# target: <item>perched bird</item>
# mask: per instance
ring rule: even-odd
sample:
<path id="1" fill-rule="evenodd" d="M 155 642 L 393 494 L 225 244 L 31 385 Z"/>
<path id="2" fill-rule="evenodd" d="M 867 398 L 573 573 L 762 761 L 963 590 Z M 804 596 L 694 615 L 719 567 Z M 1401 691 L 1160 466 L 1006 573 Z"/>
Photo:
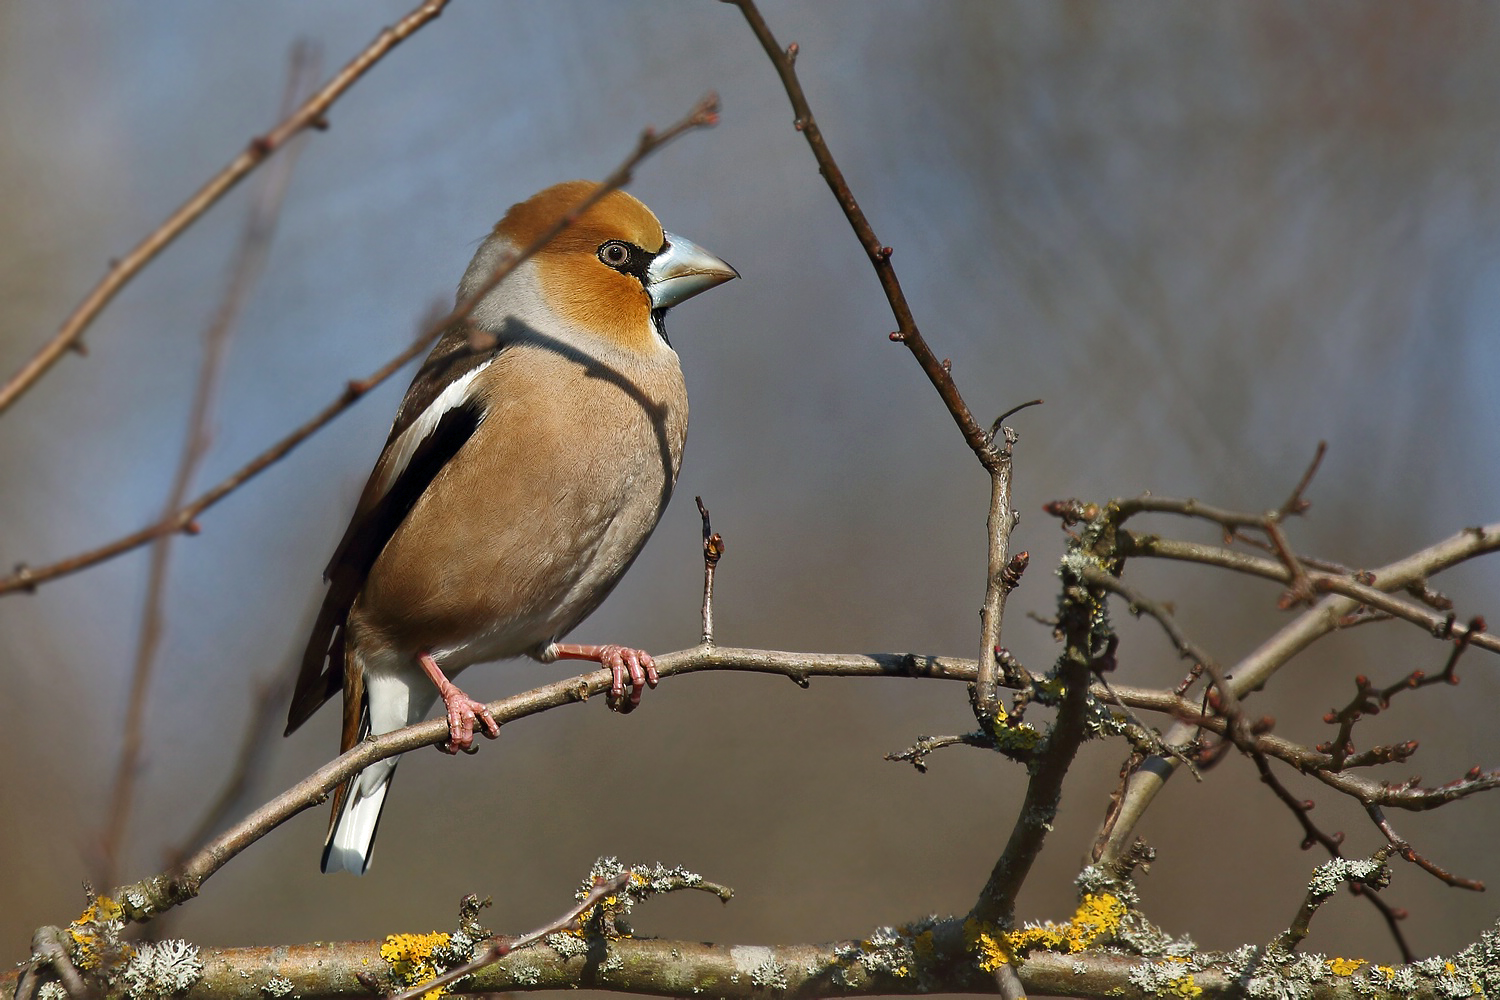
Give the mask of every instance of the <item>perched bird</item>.
<path id="1" fill-rule="evenodd" d="M 493 739 L 499 727 L 486 708 L 454 686 L 451 677 L 470 664 L 524 655 L 546 662 L 566 658 L 598 661 L 612 670 L 611 704 L 627 712 L 658 679 L 649 654 L 619 646 L 561 645 L 558 641 L 600 605 L 639 553 L 667 504 L 679 470 L 689 409 L 678 358 L 667 339 L 663 317 L 671 306 L 739 275 L 728 264 L 683 238 L 665 232 L 649 208 L 619 190 L 607 195 L 485 296 L 469 318 L 444 333 L 412 381 L 349 526 L 325 573 L 328 589 L 303 659 L 286 731 L 289 735 L 339 690 L 343 695 L 342 751 L 364 739 L 421 721 L 441 695 L 450 727 L 445 752 L 471 751 L 476 726 Z M 458 288 L 460 302 L 480 291 L 509 252 L 530 244 L 596 189 L 589 181 L 555 185 L 512 207 L 476 252 Z M 322 871 L 365 872 L 382 806 L 397 762 L 394 757 L 366 768 L 337 791 Z"/>

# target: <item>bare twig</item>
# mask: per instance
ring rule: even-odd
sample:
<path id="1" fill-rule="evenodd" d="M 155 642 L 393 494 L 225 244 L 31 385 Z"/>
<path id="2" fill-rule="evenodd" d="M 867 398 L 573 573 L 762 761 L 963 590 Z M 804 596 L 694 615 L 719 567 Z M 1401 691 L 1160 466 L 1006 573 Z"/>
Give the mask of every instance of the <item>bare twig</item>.
<path id="1" fill-rule="evenodd" d="M 927 736 L 920 736 L 913 745 L 901 751 L 894 751 L 885 755 L 884 760 L 895 762 L 910 762 L 919 773 L 927 772 L 926 757 L 936 751 L 947 747 L 960 745 L 986 749 L 994 749 L 994 739 L 986 733 L 969 733 L 931 737 Z"/>
<path id="2" fill-rule="evenodd" d="M 1005 420 L 1016 413 L 1033 406 L 1042 405 L 1045 400 L 1038 398 L 1014 406 L 1003 412 L 992 422 L 989 432 L 992 439 L 999 434 Z"/>
<path id="3" fill-rule="evenodd" d="M 1136 589 L 1119 578 L 1089 565 L 1083 569 L 1083 579 L 1091 585 L 1116 594 L 1126 600 L 1131 611 L 1136 614 L 1145 614 L 1157 621 L 1181 657 L 1203 667 L 1213 681 L 1220 711 L 1229 719 L 1236 721 L 1241 718 L 1239 701 L 1218 664 L 1205 650 L 1189 639 L 1171 612 L 1163 605 L 1146 597 Z M 1229 729 L 1232 736 L 1237 726 L 1233 725 Z"/>
<path id="4" fill-rule="evenodd" d="M 950 369 L 934 354 L 919 331 L 891 261 L 892 248 L 882 245 L 852 192 L 815 119 L 793 64 L 799 51 L 795 42 L 783 50 L 752 0 L 728 0 L 740 10 L 776 70 L 794 112 L 794 127 L 803 134 L 827 183 L 870 260 L 899 328 L 890 338 L 906 345 L 934 386 L 971 449 L 987 470 L 993 470 L 999 459 L 991 438 L 978 423 L 955 385 Z"/>
<path id="5" fill-rule="evenodd" d="M 437 718 L 364 741 L 270 801 L 216 837 L 168 873 L 114 889 L 109 895 L 123 905 L 129 920 L 147 920 L 197 895 L 200 885 L 238 854 L 289 818 L 326 800 L 328 793 L 348 777 L 376 761 L 446 740 L 446 718 Z M 973 660 L 916 654 L 823 654 L 702 646 L 656 657 L 660 677 L 708 671 L 732 671 L 778 674 L 806 687 L 812 676 L 913 678 L 973 683 L 978 672 Z M 505 723 L 581 701 L 608 690 L 613 676 L 605 669 L 559 681 L 489 704 L 496 721 Z M 1117 686 L 1112 691 L 1121 701 L 1135 707 L 1183 716 L 1193 711 L 1192 704 L 1165 691 Z M 1103 689 L 1084 688 L 1094 697 L 1104 696 Z"/>
<path id="6" fill-rule="evenodd" d="M 727 0 L 739 8 L 777 72 L 793 110 L 795 128 L 803 134 L 823 176 L 872 265 L 898 327 L 889 339 L 905 344 L 937 392 L 973 453 L 991 478 L 991 499 L 988 518 L 988 575 L 981 619 L 980 672 L 973 704 L 982 728 L 991 729 L 1005 714 L 998 695 L 993 650 L 999 646 L 1006 593 L 999 576 L 1006 567 L 1009 536 L 1017 518 L 1010 505 L 1011 449 L 1016 440 L 1014 432 L 1005 428 L 1003 447 L 996 444 L 1006 412 L 988 433 L 978 423 L 952 377 L 950 361 L 938 359 L 919 330 L 891 260 L 892 248 L 882 244 L 847 182 L 817 122 L 794 67 L 800 49 L 794 42 L 783 50 L 752 0 Z"/>
<path id="7" fill-rule="evenodd" d="M 981 607 L 980 670 L 973 701 L 976 715 L 982 727 L 990 731 L 1005 715 L 999 696 L 995 651 L 1000 647 L 1005 605 L 1009 593 L 1018 580 L 1025 563 L 1013 567 L 1008 560 L 1009 535 L 1018 518 L 1010 506 L 1012 448 L 1017 439 L 1016 431 L 1002 426 L 1004 445 L 998 453 L 999 462 L 986 466 L 991 475 L 991 494 L 987 517 L 987 573 L 984 599 Z"/>
<path id="8" fill-rule="evenodd" d="M 229 343 L 249 295 L 264 269 L 282 205 L 302 144 L 299 136 L 264 175 L 239 239 L 224 295 L 203 336 L 204 350 L 177 469 L 160 517 L 165 520 L 181 507 L 212 441 L 212 415 Z M 161 534 L 153 543 L 121 747 L 111 796 L 101 833 L 98 884 L 112 885 L 126 833 L 139 768 L 147 697 L 165 622 L 164 604 L 173 534 Z M 320 56 L 310 43 L 298 43 L 292 49 L 287 86 L 280 115 L 284 120 L 305 99 L 319 70 Z"/>
<path id="9" fill-rule="evenodd" d="M 1396 833 L 1378 805 L 1367 806 L 1367 812 L 1372 820 L 1386 837 L 1391 847 L 1404 859 L 1419 866 L 1449 886 L 1481 892 L 1485 890 L 1485 884 L 1481 881 L 1468 879 L 1452 874 L 1416 851 L 1407 840 Z"/>
<path id="10" fill-rule="evenodd" d="M 531 257 L 598 200 L 627 183 L 641 161 L 684 132 L 713 125 L 717 120 L 717 97 L 709 93 L 686 116 L 660 134 L 648 128 L 641 136 L 634 151 L 586 198 L 526 248 L 502 258 L 487 281 L 476 292 L 422 332 L 411 345 L 366 378 L 349 382 L 342 393 L 319 413 L 206 492 L 178 509 L 174 514 L 150 526 L 99 547 L 43 567 L 20 567 L 11 575 L 0 579 L 0 595 L 18 591 L 33 591 L 39 584 L 79 571 L 139 547 L 160 536 L 179 531 L 196 532 L 196 517 L 282 458 L 426 350 L 445 329 L 466 319 L 476 305 L 521 263 Z"/>
<path id="11" fill-rule="evenodd" d="M 394 25 L 379 32 L 376 39 L 291 115 L 266 134 L 253 138 L 244 150 L 131 251 L 111 264 L 109 272 L 85 297 L 50 340 L 0 388 L 0 414 L 41 378 L 64 353 L 80 345 L 82 334 L 119 291 L 156 256 L 248 174 L 307 128 L 326 128 L 326 114 L 336 100 L 396 46 L 439 15 L 449 0 L 425 0 Z"/>
<path id="12" fill-rule="evenodd" d="M 700 497 L 694 497 L 702 520 L 704 564 L 704 580 L 701 619 L 702 624 L 700 644 L 706 646 L 714 646 L 713 593 L 714 576 L 717 564 L 726 549 L 722 536 L 712 531 L 710 514 Z"/>
<path id="13" fill-rule="evenodd" d="M 1344 859 L 1341 848 L 1344 838 L 1343 832 L 1325 833 L 1312 819 L 1310 813 L 1315 804 L 1312 800 L 1298 800 L 1279 780 L 1270 766 L 1265 754 L 1257 749 L 1251 753 L 1262 780 L 1288 808 L 1303 828 L 1304 838 L 1301 846 L 1305 850 L 1319 843 L 1334 859 Z M 1350 892 L 1368 901 L 1380 914 L 1404 961 L 1411 962 L 1416 957 L 1399 923 L 1408 914 L 1405 909 L 1391 905 L 1369 886 L 1358 880 L 1349 880 L 1348 885 Z M 1285 948 L 1294 947 L 1302 937 L 1298 936 L 1293 939 L 1286 939 Z M 1308 911 L 1302 925 L 1302 935 L 1305 936 L 1306 920 L 1310 920 L 1312 912 Z M 1298 925 L 1294 922 L 1291 934 L 1297 934 Z"/>
<path id="14" fill-rule="evenodd" d="M 1436 675 L 1429 676 L 1423 670 L 1414 670 L 1401 679 L 1383 688 L 1377 688 L 1363 675 L 1355 676 L 1356 692 L 1344 708 L 1324 714 L 1324 722 L 1340 725 L 1338 732 L 1332 741 L 1320 745 L 1315 749 L 1332 754 L 1334 770 L 1342 769 L 1353 753 L 1352 732 L 1355 725 L 1365 714 L 1374 715 L 1389 707 L 1390 701 L 1396 694 L 1440 683 L 1455 685 L 1459 682 L 1455 670 L 1459 659 L 1468 648 L 1473 637 L 1485 629 L 1484 619 L 1476 617 L 1469 622 L 1465 631 L 1455 641 L 1443 670 Z"/>
<path id="15" fill-rule="evenodd" d="M 1155 753 L 1173 757 L 1185 766 L 1198 782 L 1203 782 L 1203 776 L 1200 770 L 1188 756 L 1180 749 L 1163 742 L 1160 733 L 1145 724 L 1130 706 L 1124 703 L 1112 687 L 1103 673 L 1096 669 L 1093 675 L 1108 697 L 1104 701 L 1118 705 L 1130 722 L 1141 731 L 1143 742 Z"/>
<path id="16" fill-rule="evenodd" d="M 1313 458 L 1301 479 L 1278 511 L 1278 518 L 1283 520 L 1288 517 L 1304 513 L 1311 503 L 1304 499 L 1303 495 L 1318 470 L 1327 450 L 1327 441 L 1319 441 Z"/>
<path id="17" fill-rule="evenodd" d="M 1500 653 L 1500 635 L 1458 624 L 1452 612 L 1439 613 L 1392 596 L 1393 591 L 1411 592 L 1413 586 L 1424 587 L 1425 579 L 1391 585 L 1388 579 L 1394 565 L 1405 576 L 1409 568 L 1398 563 L 1384 568 L 1381 573 L 1367 572 L 1362 574 L 1366 582 L 1341 574 L 1314 572 L 1306 574 L 1312 588 L 1319 593 L 1343 595 L 1384 614 L 1418 625 L 1443 638 L 1465 638 L 1472 646 Z M 1133 534 L 1122 538 L 1121 554 L 1127 556 L 1148 556 L 1200 563 L 1291 584 L 1292 578 L 1283 563 L 1211 545 Z M 1454 560 L 1459 561 L 1500 549 L 1500 522 L 1490 525 L 1466 530 L 1441 544 L 1464 552 Z M 1436 573 L 1454 564 L 1446 555 L 1441 562 L 1424 572 Z M 1343 627 L 1349 622 L 1341 617 L 1333 627 Z M 1471 552 L 1465 539 L 1479 544 Z"/>

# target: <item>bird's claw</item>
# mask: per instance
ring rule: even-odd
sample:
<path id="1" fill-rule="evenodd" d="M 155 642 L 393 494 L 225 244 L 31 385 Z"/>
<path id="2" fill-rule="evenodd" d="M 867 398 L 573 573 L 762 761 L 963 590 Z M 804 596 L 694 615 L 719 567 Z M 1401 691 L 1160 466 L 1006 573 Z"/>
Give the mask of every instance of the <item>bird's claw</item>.
<path id="1" fill-rule="evenodd" d="M 449 740 L 439 745 L 439 749 L 445 753 L 452 755 L 460 751 L 473 755 L 478 749 L 474 742 L 477 721 L 483 725 L 481 731 L 487 738 L 494 739 L 499 736 L 499 725 L 486 705 L 469 697 L 454 687 L 452 693 L 444 692 L 449 730 Z"/>
<path id="2" fill-rule="evenodd" d="M 607 700 L 611 708 L 623 714 L 628 713 L 636 708 L 646 687 L 656 688 L 659 680 L 653 658 L 646 651 L 613 645 L 600 647 L 599 662 L 611 671 L 612 679 Z M 628 699 L 626 695 L 627 682 L 629 689 Z"/>

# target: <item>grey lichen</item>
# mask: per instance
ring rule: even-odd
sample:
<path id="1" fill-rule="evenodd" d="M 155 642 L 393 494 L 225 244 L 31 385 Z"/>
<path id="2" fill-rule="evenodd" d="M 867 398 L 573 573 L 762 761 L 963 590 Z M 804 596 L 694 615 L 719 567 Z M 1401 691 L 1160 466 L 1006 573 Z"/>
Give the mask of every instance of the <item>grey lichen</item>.
<path id="1" fill-rule="evenodd" d="M 1312 994 L 1312 987 L 1308 983 L 1287 979 L 1273 972 L 1272 974 L 1252 977 L 1245 984 L 1246 993 L 1256 1000 L 1304 1000 Z"/>
<path id="2" fill-rule="evenodd" d="M 534 986 L 541 982 L 542 978 L 541 970 L 534 966 L 521 966 L 512 968 L 511 973 L 515 983 L 524 986 Z"/>
<path id="3" fill-rule="evenodd" d="M 270 997 L 277 998 L 285 996 L 293 992 L 294 984 L 287 978 L 280 976 L 273 976 L 268 982 L 261 987 L 262 992 Z"/>
<path id="4" fill-rule="evenodd" d="M 544 939 L 546 944 L 565 959 L 580 957 L 587 954 L 589 946 L 586 940 L 577 934 L 563 932 L 549 935 Z"/>
<path id="5" fill-rule="evenodd" d="M 122 973 L 121 980 L 127 995 L 133 1000 L 159 1000 L 186 991 L 202 977 L 203 965 L 196 947 L 183 940 L 166 940 L 152 944 L 143 945 L 130 960 Z"/>
<path id="6" fill-rule="evenodd" d="M 1158 995 L 1166 995 L 1177 993 L 1184 982 L 1197 970 L 1187 962 L 1170 961 L 1158 962 L 1144 961 L 1130 969 L 1126 976 L 1129 982 L 1143 992 Z"/>
<path id="7" fill-rule="evenodd" d="M 1195 942 L 1188 936 L 1175 937 L 1153 923 L 1137 910 L 1132 908 L 1127 912 L 1115 934 L 1115 940 L 1129 952 L 1150 959 L 1192 959 L 1200 953 Z"/>
<path id="8" fill-rule="evenodd" d="M 789 983 L 786 966 L 772 958 L 768 958 L 760 964 L 754 967 L 750 972 L 751 983 L 758 988 L 770 990 L 783 991 L 789 987 Z"/>
<path id="9" fill-rule="evenodd" d="M 1383 859 L 1350 859 L 1339 857 L 1318 866 L 1308 884 L 1309 897 L 1314 903 L 1321 904 L 1340 890 L 1345 883 L 1357 883 L 1379 889 L 1387 885 L 1391 878 L 1389 867 Z"/>
<path id="10" fill-rule="evenodd" d="M 61 983 L 54 981 L 43 982 L 37 993 L 38 1000 L 70 1000 L 68 993 Z"/>
<path id="11" fill-rule="evenodd" d="M 1121 878 L 1105 866 L 1091 864 L 1083 867 L 1075 878 L 1074 884 L 1080 896 L 1091 894 L 1109 893 L 1120 899 L 1129 910 L 1135 910 L 1139 905 L 1139 895 L 1133 882 L 1128 878 Z"/>

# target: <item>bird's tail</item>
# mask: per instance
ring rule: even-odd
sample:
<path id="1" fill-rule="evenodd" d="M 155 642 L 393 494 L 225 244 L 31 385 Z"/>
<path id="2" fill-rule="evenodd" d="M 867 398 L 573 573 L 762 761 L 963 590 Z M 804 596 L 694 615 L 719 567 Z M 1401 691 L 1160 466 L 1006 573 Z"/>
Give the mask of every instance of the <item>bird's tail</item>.
<path id="1" fill-rule="evenodd" d="M 323 873 L 346 872 L 362 876 L 367 870 L 385 799 L 399 758 L 391 758 L 370 765 L 343 785 L 335 796 L 335 811 L 322 854 L 321 869 Z M 368 736 L 370 729 L 369 712 L 366 706 L 360 724 L 359 737 L 361 741 Z"/>

